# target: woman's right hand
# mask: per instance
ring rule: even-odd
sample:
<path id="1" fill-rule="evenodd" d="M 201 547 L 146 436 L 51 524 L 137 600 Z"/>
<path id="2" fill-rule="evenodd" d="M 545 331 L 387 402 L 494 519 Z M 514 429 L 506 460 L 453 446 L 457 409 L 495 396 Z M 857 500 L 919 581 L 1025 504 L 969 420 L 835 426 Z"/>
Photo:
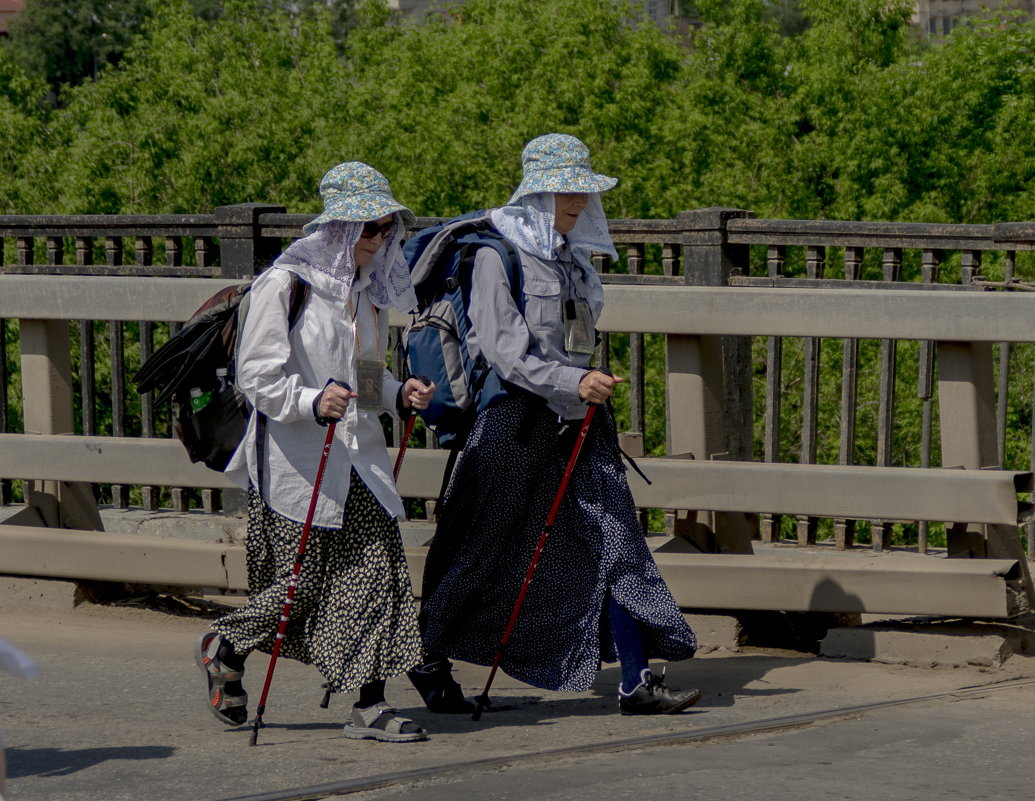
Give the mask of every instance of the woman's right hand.
<path id="1" fill-rule="evenodd" d="M 318 407 L 318 415 L 323 418 L 340 419 L 344 416 L 351 399 L 358 397 L 356 392 L 331 382 L 323 391 L 320 397 Z"/>
<path id="2" fill-rule="evenodd" d="M 599 370 L 590 370 L 585 373 L 578 386 L 579 398 L 589 403 L 600 405 L 606 403 L 613 393 L 614 386 L 624 381 L 623 377 L 610 375 Z"/>

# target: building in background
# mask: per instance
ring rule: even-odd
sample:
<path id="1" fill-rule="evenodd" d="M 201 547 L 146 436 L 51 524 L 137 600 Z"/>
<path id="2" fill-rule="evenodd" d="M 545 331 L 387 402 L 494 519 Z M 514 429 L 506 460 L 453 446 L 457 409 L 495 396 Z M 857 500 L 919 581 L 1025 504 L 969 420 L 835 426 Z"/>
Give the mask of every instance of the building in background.
<path id="1" fill-rule="evenodd" d="M 24 0 L 0 0 L 0 36 L 8 36 L 8 23 L 24 9 Z"/>
<path id="2" fill-rule="evenodd" d="M 1022 11 L 1030 16 L 1035 13 L 1035 0 L 917 0 L 914 11 L 913 22 L 923 36 L 932 38 L 947 35 L 964 18 L 998 11 L 1004 8 Z"/>

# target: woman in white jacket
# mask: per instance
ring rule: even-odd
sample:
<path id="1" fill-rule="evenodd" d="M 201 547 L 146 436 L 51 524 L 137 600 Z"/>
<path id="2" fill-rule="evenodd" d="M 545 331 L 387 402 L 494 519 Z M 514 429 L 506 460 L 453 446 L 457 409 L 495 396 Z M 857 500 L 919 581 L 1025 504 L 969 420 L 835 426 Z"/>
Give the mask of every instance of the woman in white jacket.
<path id="1" fill-rule="evenodd" d="M 247 318 L 240 334 L 237 385 L 254 407 L 245 439 L 229 463 L 226 473 L 249 492 L 247 561 L 250 595 L 247 605 L 217 620 L 196 641 L 196 659 L 205 675 L 209 707 L 218 719 L 232 726 L 245 724 L 247 697 L 241 685 L 245 658 L 252 650 L 271 651 L 322 450 L 326 423 L 338 422 L 280 655 L 316 666 L 335 692 L 360 691 L 345 736 L 403 743 L 426 738 L 423 728 L 397 714 L 384 698 L 385 682 L 420 662 L 421 646 L 414 603 L 397 520 L 405 514 L 393 480 L 379 413 L 425 408 L 435 388 L 412 378 L 400 384 L 385 367 L 389 307 L 408 312 L 416 303 L 400 244 L 412 213 L 393 198 L 387 179 L 366 164 L 351 162 L 335 166 L 320 182 L 325 211 L 303 229 L 308 235 L 292 244 L 253 284 Z M 288 322 L 293 272 L 309 286 L 308 297 L 293 327 Z"/>

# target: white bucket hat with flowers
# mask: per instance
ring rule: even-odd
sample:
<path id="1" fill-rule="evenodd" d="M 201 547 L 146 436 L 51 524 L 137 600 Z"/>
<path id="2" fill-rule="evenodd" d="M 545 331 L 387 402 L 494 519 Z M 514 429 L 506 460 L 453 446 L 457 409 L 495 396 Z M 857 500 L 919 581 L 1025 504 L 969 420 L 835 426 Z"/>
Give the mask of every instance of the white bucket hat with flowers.
<path id="1" fill-rule="evenodd" d="M 321 214 L 303 227 L 305 234 L 311 234 L 319 225 L 332 221 L 364 222 L 378 219 L 388 214 L 399 213 L 407 225 L 412 225 L 415 220 L 413 213 L 393 197 L 388 180 L 378 171 L 363 162 L 346 162 L 333 167 L 322 178 L 319 191 L 325 208 Z"/>
<path id="2" fill-rule="evenodd" d="M 522 154 L 523 179 L 507 205 L 494 210 L 491 215 L 495 228 L 519 247 L 537 257 L 548 260 L 556 259 L 561 249 L 566 245 L 580 262 L 588 266 L 590 253 L 604 253 L 617 260 L 617 253 L 609 234 L 599 194 L 614 187 L 619 179 L 592 171 L 588 147 L 578 138 L 567 134 L 551 133 L 536 137 L 526 145 Z M 554 229 L 555 215 L 555 193 L 583 193 L 588 195 L 587 205 L 573 228 L 564 237 Z"/>
<path id="3" fill-rule="evenodd" d="M 370 279 L 368 291 L 371 301 L 380 308 L 393 307 L 405 313 L 417 305 L 408 266 L 400 247 L 408 226 L 416 222 L 413 213 L 394 198 L 388 180 L 377 170 L 362 162 L 347 162 L 335 166 L 324 175 L 319 188 L 325 211 L 302 228 L 306 236 L 292 243 L 276 261 L 276 265 L 289 270 L 301 264 L 326 274 L 341 283 L 343 295 L 348 295 L 358 272 L 353 249 L 363 233 L 364 224 L 392 214 L 395 222 L 382 245 L 364 270 Z"/>
<path id="4" fill-rule="evenodd" d="M 598 193 L 610 190 L 617 184 L 618 179 L 594 172 L 591 167 L 589 149 L 582 141 L 572 135 L 552 133 L 535 138 L 526 145 L 522 154 L 523 179 L 509 200 L 510 205 L 518 203 L 522 197 L 537 193 Z"/>

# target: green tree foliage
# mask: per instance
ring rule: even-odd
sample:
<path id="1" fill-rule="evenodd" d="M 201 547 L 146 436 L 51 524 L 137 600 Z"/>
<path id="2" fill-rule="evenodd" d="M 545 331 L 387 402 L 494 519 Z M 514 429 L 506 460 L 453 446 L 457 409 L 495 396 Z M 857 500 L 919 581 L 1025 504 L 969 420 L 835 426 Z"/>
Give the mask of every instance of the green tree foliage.
<path id="1" fill-rule="evenodd" d="M 1025 131 L 1035 109 L 1035 23 L 1009 15 L 963 25 L 935 44 L 921 43 L 909 26 L 912 4 L 906 0 L 704 0 L 690 4 L 699 23 L 685 39 L 645 21 L 628 0 L 470 0 L 417 19 L 399 17 L 381 0 L 288 3 L 284 0 L 153 0 L 111 0 L 126 25 L 117 60 L 92 41 L 77 50 L 117 62 L 84 83 L 62 89 L 60 108 L 46 101 L 48 86 L 74 83 L 93 70 L 63 72 L 42 65 L 49 57 L 42 34 L 36 46 L 25 32 L 0 49 L 0 211 L 11 213 L 204 212 L 223 204 L 250 201 L 279 202 L 293 212 L 316 211 L 319 176 L 337 162 L 359 158 L 387 174 L 397 194 L 419 214 L 446 215 L 505 202 L 520 177 L 520 150 L 532 136 L 556 129 L 580 136 L 591 146 L 595 167 L 621 179 L 605 201 L 613 217 L 666 217 L 696 206 L 738 206 L 769 217 L 984 223 L 1035 218 L 1035 142 Z M 910 432 L 896 439 L 895 461 L 916 464 L 916 349 L 902 346 L 900 356 L 902 411 Z M 839 399 L 838 349 L 824 347 L 821 413 L 834 420 Z M 652 377 L 648 443 L 661 448 L 660 378 Z M 858 461 L 874 458 L 872 404 L 861 410 Z M 792 419 L 801 352 L 787 344 L 788 419 Z M 93 0 L 35 1 L 33 10 L 91 8 Z M 662 340 L 648 337 L 648 364 L 663 365 Z M 794 425 L 786 432 L 784 452 L 790 459 L 800 446 Z M 861 392 L 872 394 L 878 371 L 863 370 Z M 820 459 L 833 459 L 837 440 L 824 439 Z M 617 363 L 627 358 L 627 345 L 616 337 Z M 801 259 L 790 253 L 789 272 L 801 272 Z M 907 258 L 903 274 L 915 277 L 918 264 Z M 866 277 L 879 277 L 880 264 L 866 264 Z M 1007 449 L 1026 462 L 1019 439 Z M 1012 420 L 1031 418 L 1022 402 Z M 93 22 L 74 32 L 85 38 Z"/>
<path id="2" fill-rule="evenodd" d="M 45 122 L 40 110 L 46 91 L 45 85 L 32 80 L 13 62 L 4 48 L 0 47 L 0 95 L 0 213 L 13 213 L 19 209 L 39 207 L 34 195 L 34 168 L 28 156 L 45 136 Z"/>
<path id="3" fill-rule="evenodd" d="M 24 11 L 13 20 L 7 45 L 15 62 L 29 73 L 46 81 L 54 92 L 98 77 L 107 66 L 119 63 L 125 52 L 141 35 L 156 11 L 161 12 L 167 4 L 158 0 L 28 0 Z M 259 0 L 254 7 L 261 16 L 285 18 L 297 22 L 320 13 L 327 13 L 335 40 L 342 43 L 353 22 L 353 0 Z M 199 18 L 212 21 L 220 18 L 229 10 L 221 0 L 190 0 L 190 8 Z"/>
<path id="4" fill-rule="evenodd" d="M 53 3 L 46 0 L 28 0 L 23 11 L 11 22 L 9 46 L 14 59 L 27 71 L 44 79 L 54 90 L 65 84 L 77 84 L 90 77 L 96 78 L 106 65 L 118 62 L 123 51 L 139 34 L 150 15 L 148 0 L 62 0 Z"/>
<path id="5" fill-rule="evenodd" d="M 339 99 L 354 109 L 352 136 L 362 155 L 383 164 L 402 195 L 422 211 L 449 213 L 505 202 L 520 177 L 519 155 L 524 142 L 543 131 L 562 130 L 582 137 L 596 153 L 597 168 L 622 174 L 623 182 L 610 199 L 618 213 L 641 213 L 649 208 L 642 180 L 663 167 L 652 145 L 680 70 L 682 53 L 676 42 L 648 24 L 635 24 L 625 0 L 602 2 L 499 2 L 472 0 L 454 13 L 433 16 L 422 24 L 368 25 L 356 29 L 347 41 L 348 95 Z"/>
<path id="6" fill-rule="evenodd" d="M 1010 17 L 959 28 L 935 46 L 920 46 L 908 26 L 911 4 L 902 0 L 804 0 L 799 4 L 744 0 L 706 0 L 693 4 L 701 24 L 687 43 L 638 18 L 627 0 L 473 0 L 418 20 L 394 16 L 380 0 L 364 0 L 354 14 L 351 3 L 310 1 L 286 7 L 281 0 L 232 0 L 198 11 L 199 0 L 156 3 L 117 66 L 62 94 L 64 109 L 49 109 L 11 50 L 0 66 L 0 121 L 13 133 L 0 143 L 0 160 L 12 166 L 0 191 L 5 210 L 24 212 L 203 211 L 221 203 L 255 200 L 282 202 L 296 212 L 316 208 L 315 187 L 323 171 L 341 159 L 365 159 L 382 169 L 418 213 L 445 214 L 503 202 L 519 178 L 521 145 L 541 131 L 565 130 L 588 141 L 598 167 L 622 178 L 607 200 L 613 216 L 664 216 L 698 205 L 736 205 L 766 216 L 978 222 L 1031 216 L 1035 145 L 1015 133 L 1035 105 L 1031 60 L 1035 25 Z M 807 23 L 802 33 L 787 36 L 783 18 L 793 11 Z"/>
<path id="7" fill-rule="evenodd" d="M 296 27 L 289 18 L 264 15 L 255 4 L 227 5 L 223 16 L 209 22 L 196 16 L 187 4 L 168 3 L 154 16 L 149 37 L 127 51 L 124 61 L 101 79 L 69 90 L 66 108 L 51 114 L 47 138 L 35 156 L 46 161 L 54 151 L 66 154 L 61 179 L 53 188 L 52 206 L 68 213 L 193 212 L 249 198 L 311 206 L 319 168 L 304 169 L 328 100 L 322 89 L 335 80 L 337 57 L 325 15 Z"/>

